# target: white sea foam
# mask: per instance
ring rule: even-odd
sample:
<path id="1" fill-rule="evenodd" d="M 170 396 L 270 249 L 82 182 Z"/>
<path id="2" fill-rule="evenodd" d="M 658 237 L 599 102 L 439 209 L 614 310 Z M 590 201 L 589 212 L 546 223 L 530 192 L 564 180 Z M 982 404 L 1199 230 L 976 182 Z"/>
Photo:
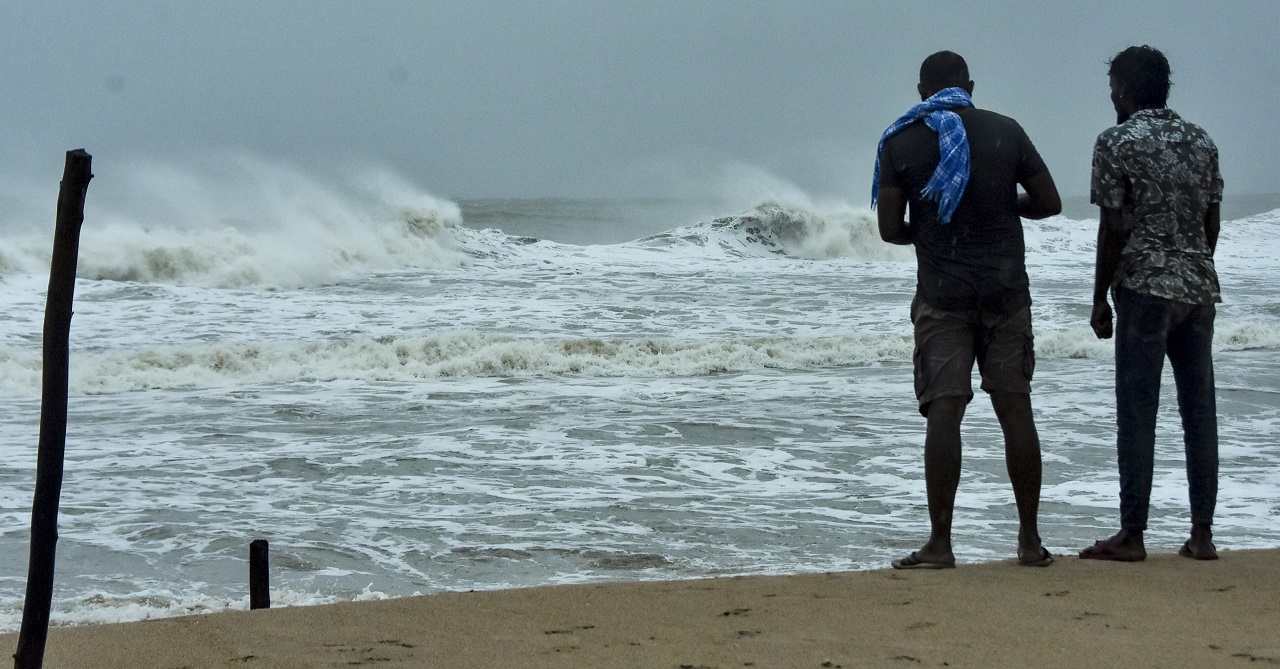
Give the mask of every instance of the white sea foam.
<path id="1" fill-rule="evenodd" d="M 474 332 L 454 332 L 422 337 L 388 338 L 360 338 L 335 342 L 239 344 L 160 348 L 131 352 L 77 352 L 72 369 L 72 392 L 93 394 L 145 389 L 172 389 L 315 380 L 413 380 L 447 378 L 534 375 L 604 377 L 645 376 L 698 376 L 717 372 L 855 364 L 888 359 L 909 359 L 911 346 L 904 337 L 862 336 L 798 339 L 753 339 L 703 342 L 654 339 L 526 339 Z M 0 346 L 0 393 L 26 394 L 39 392 L 40 359 Z"/>
<path id="2" fill-rule="evenodd" d="M 383 269 L 440 267 L 459 264 L 466 256 L 453 247 L 447 229 L 462 223 L 457 204 L 432 197 L 387 171 L 367 170 L 341 181 L 328 182 L 287 167 L 248 157 L 226 157 L 199 167 L 146 163 L 123 167 L 107 187 L 95 182 L 91 195 L 106 187 L 107 191 L 87 209 L 81 236 L 78 277 L 93 280 L 132 281 L 222 287 L 291 287 L 320 285 Z M 0 274 L 47 272 L 52 235 L 41 221 L 28 221 L 25 226 L 10 222 L 0 250 Z"/>
<path id="3" fill-rule="evenodd" d="M 249 596 L 235 598 L 210 596 L 194 588 L 183 593 L 162 587 L 152 590 L 138 591 L 127 596 L 94 593 L 80 599 L 57 602 L 52 608 L 50 622 L 51 627 L 63 627 L 128 622 L 205 614 L 223 611 L 249 610 Z M 278 608 L 327 604 L 348 601 L 376 601 L 390 598 L 386 594 L 366 588 L 353 596 L 346 596 L 273 588 L 270 593 L 271 606 Z M 21 625 L 22 609 L 0 606 L 0 631 L 17 630 Z"/>
<path id="4" fill-rule="evenodd" d="M 776 255 L 815 260 L 846 258 L 868 261 L 908 261 L 914 258 L 909 248 L 888 245 L 880 240 L 876 221 L 873 212 L 838 204 L 828 205 L 820 209 L 784 204 L 776 199 L 761 202 L 748 212 L 719 218 L 693 226 L 679 228 L 642 240 L 651 245 L 684 244 L 725 253 L 731 256 L 763 256 Z"/>
<path id="5" fill-rule="evenodd" d="M 506 202 L 485 212 L 485 226 L 519 220 L 522 237 L 460 226 L 451 206 L 386 176 L 331 180 L 230 164 L 138 177 L 148 187 L 112 185 L 105 171 L 91 188 L 92 202 L 119 216 L 92 224 L 108 235 L 83 262 L 114 277 L 79 281 L 72 342 L 70 430 L 61 510 L 57 623 L 75 625 L 242 607 L 249 538 L 270 538 L 275 602 L 286 605 L 446 590 L 590 581 L 866 568 L 916 548 L 928 531 L 920 443 L 924 430 L 912 389 L 909 305 L 916 278 L 910 250 L 880 243 L 869 212 L 778 187 L 756 189 L 747 205 L 662 225 L 588 216 L 614 206 L 595 202 Z M 1045 454 L 1041 531 L 1054 552 L 1072 550 L 1115 528 L 1112 342 L 1096 340 L 1087 326 L 1095 223 L 1057 218 L 1026 224 L 1038 359 L 1034 403 Z M 1280 341 L 1274 218 L 1224 224 L 1218 259 L 1226 297 L 1216 321 L 1222 480 L 1215 534 L 1223 548 L 1275 546 L 1280 416 L 1276 354 Z M 43 254 L 12 243 L 32 231 L 5 219 L 0 248 L 0 398 L 0 544 L 25 546 L 39 409 Z M 999 427 L 988 401 L 972 402 L 963 429 L 965 464 L 953 528 L 960 561 L 1009 558 L 1017 533 Z M 1177 549 L 1188 523 L 1176 402 L 1161 407 L 1149 548 Z M 15 629 L 22 601 L 22 555 L 0 551 L 0 629 Z M 585 224 L 610 229 L 599 237 L 633 242 L 563 244 Z M 534 240 L 538 229 L 554 231 L 561 243 Z M 274 244 L 275 254 L 238 257 Z"/>
<path id="6" fill-rule="evenodd" d="M 406 381 L 431 379 L 524 376 L 633 377 L 690 376 L 769 369 L 800 369 L 911 360 L 912 342 L 908 335 L 851 335 L 827 337 L 757 338 L 716 341 L 686 341 L 656 338 L 520 338 L 508 335 L 463 331 L 416 337 L 355 338 L 341 341 L 236 343 L 151 348 L 135 351 L 82 351 L 74 354 L 71 377 L 72 393 L 93 394 L 150 389 L 178 389 L 321 380 Z M 1087 327 L 1063 330 L 1036 330 L 1036 349 L 1038 358 L 1111 358 L 1112 342 L 1097 339 Z M 30 396 L 40 392 L 40 357 L 0 344 L 0 396 Z M 1260 322 L 1218 323 L 1214 347 L 1222 352 L 1280 348 L 1280 324 Z"/>
<path id="7" fill-rule="evenodd" d="M 1270 224 L 1280 223 L 1280 208 L 1269 211 L 1244 217 L 1240 222 L 1247 223 L 1259 223 L 1263 224 L 1272 223 Z"/>

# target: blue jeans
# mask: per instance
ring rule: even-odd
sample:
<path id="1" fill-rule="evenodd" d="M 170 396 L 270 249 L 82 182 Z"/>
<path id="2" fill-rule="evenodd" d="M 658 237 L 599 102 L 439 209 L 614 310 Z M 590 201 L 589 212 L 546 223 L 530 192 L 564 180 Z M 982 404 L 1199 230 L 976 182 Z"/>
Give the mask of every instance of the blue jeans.
<path id="1" fill-rule="evenodd" d="M 1215 390 L 1211 349 L 1216 308 L 1212 305 L 1194 305 L 1163 299 L 1117 286 L 1114 292 L 1116 319 L 1116 384 L 1121 523 L 1123 529 L 1146 530 L 1154 464 L 1155 431 L 1163 362 L 1167 355 L 1173 371 L 1184 435 L 1184 444 L 1192 523 L 1211 525 L 1216 503 L 1218 462 L 1218 443 Z"/>

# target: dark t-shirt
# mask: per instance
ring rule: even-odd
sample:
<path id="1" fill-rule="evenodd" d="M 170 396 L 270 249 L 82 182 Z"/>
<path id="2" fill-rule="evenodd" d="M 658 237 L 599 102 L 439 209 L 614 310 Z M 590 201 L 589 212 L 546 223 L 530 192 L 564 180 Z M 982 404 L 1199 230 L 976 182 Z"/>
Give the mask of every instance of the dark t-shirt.
<path id="1" fill-rule="evenodd" d="M 1017 212 L 1017 185 L 1047 168 L 1026 133 L 1015 120 L 987 110 L 958 109 L 968 137 L 971 158 L 970 179 L 950 223 L 942 224 L 937 219 L 937 203 L 920 195 L 940 160 L 937 135 L 922 122 L 916 122 L 885 141 L 881 161 L 880 188 L 900 188 L 908 197 L 909 215 L 918 264 L 918 294 L 929 306 L 948 311 L 977 310 L 994 314 L 1005 314 L 1030 304 L 1022 224 Z"/>

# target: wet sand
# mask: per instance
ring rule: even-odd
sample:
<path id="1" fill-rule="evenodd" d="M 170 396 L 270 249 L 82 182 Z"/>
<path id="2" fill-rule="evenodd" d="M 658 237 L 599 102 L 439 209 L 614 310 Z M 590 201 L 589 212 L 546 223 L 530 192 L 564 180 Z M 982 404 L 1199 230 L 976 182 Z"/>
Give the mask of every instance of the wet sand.
<path id="1" fill-rule="evenodd" d="M 1011 561 L 961 566 L 955 570 L 874 571 L 661 582 L 610 583 L 432 595 L 381 601 L 220 613 L 131 623 L 52 629 L 44 666 L 65 669 L 240 667 L 658 668 L 697 669 L 742 667 L 819 668 L 886 667 L 1280 667 L 1280 550 L 1223 551 L 1218 562 L 1197 562 L 1171 554 L 1156 554 L 1139 564 L 1097 562 L 1062 556 L 1049 568 L 1025 568 Z M 17 633 L 0 635 L 6 656 L 16 648 Z"/>

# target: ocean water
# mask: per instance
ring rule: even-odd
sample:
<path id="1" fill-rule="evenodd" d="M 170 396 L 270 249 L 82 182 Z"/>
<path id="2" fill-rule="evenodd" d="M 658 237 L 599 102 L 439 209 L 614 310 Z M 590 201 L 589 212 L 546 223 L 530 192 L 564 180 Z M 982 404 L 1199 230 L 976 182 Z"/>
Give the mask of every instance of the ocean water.
<path id="1" fill-rule="evenodd" d="M 560 583 L 877 568 L 919 545 L 927 533 L 920 418 L 912 394 L 908 310 L 916 271 L 910 250 L 880 243 L 869 210 L 787 192 L 740 203 L 649 200 L 441 200 L 389 174 L 372 174 L 341 185 L 259 165 L 244 165 L 213 185 L 177 170 L 135 170 L 113 183 L 102 173 L 89 189 L 72 334 L 70 414 L 53 623 L 66 625 L 246 608 L 249 541 L 270 541 L 272 602 L 284 605 Z M 1111 344 L 1095 340 L 1087 324 L 1096 223 L 1086 212 L 1025 224 L 1038 358 L 1033 400 L 1045 455 L 1041 531 L 1050 550 L 1066 554 L 1110 533 L 1117 524 Z M 1280 257 L 1274 252 L 1280 209 L 1236 212 L 1224 226 L 1217 259 L 1224 292 L 1216 342 L 1223 465 L 1216 531 L 1220 548 L 1280 547 Z M 40 406 L 41 334 L 53 209 L 0 200 L 0 353 L 0 632 L 18 629 L 24 592 Z M 961 563 L 1012 558 L 1017 528 L 998 424 L 981 392 L 967 415 L 954 541 Z M 1148 546 L 1166 552 L 1178 547 L 1189 524 L 1177 417 L 1166 372 Z"/>

